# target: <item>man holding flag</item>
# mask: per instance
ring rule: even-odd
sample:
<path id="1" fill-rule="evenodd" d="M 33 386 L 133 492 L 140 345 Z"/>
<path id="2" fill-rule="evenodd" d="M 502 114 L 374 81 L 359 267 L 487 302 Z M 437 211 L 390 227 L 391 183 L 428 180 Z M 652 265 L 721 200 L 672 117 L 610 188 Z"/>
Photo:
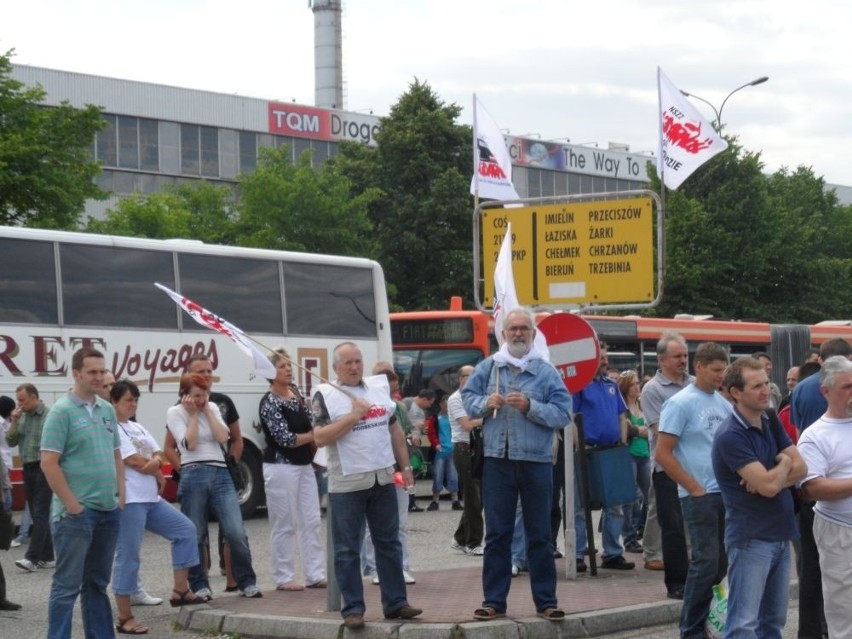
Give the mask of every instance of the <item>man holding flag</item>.
<path id="1" fill-rule="evenodd" d="M 552 467 L 553 430 L 563 428 L 570 422 L 571 399 L 558 372 L 547 360 L 546 343 L 542 340 L 536 344 L 535 318 L 531 311 L 518 305 L 511 268 L 511 231 L 510 227 L 503 242 L 495 273 L 495 323 L 502 328 L 502 345 L 499 352 L 478 364 L 461 393 L 465 410 L 472 419 L 482 419 L 485 458 L 483 467 L 482 490 L 486 524 L 486 534 L 483 569 L 484 604 L 473 613 L 477 620 L 489 620 L 505 617 L 512 574 L 511 546 L 515 523 L 516 506 L 520 497 L 523 514 L 532 594 L 539 616 L 558 622 L 565 617 L 556 600 L 556 572 L 550 528 L 550 513 L 553 486 Z"/>

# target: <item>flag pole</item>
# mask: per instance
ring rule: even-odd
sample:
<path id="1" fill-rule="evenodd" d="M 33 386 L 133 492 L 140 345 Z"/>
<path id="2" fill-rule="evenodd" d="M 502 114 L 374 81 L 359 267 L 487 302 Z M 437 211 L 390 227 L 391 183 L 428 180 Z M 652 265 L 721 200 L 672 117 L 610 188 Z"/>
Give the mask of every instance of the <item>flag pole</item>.
<path id="1" fill-rule="evenodd" d="M 305 374 L 314 376 L 322 382 L 327 384 L 346 395 L 353 400 L 356 399 L 354 395 L 345 389 L 338 385 L 323 377 L 319 374 L 302 366 L 291 358 L 288 358 L 289 363 L 305 373 Z M 265 350 L 269 353 L 275 353 L 274 349 L 252 336 L 246 333 L 243 333 L 244 336 Z"/>

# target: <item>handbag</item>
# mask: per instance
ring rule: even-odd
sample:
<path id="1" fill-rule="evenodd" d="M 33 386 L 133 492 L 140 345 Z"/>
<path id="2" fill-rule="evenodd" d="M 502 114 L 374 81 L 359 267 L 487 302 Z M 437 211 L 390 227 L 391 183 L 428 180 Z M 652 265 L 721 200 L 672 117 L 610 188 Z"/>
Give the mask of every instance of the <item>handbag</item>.
<path id="1" fill-rule="evenodd" d="M 15 536 L 15 524 L 13 519 L 11 510 L 2 509 L 0 512 L 0 550 L 9 550 L 11 546 L 11 543 Z"/>
<path id="2" fill-rule="evenodd" d="M 219 446 L 222 451 L 226 466 L 234 485 L 235 489 L 238 493 L 245 489 L 245 482 L 239 464 L 233 455 L 229 454 L 223 445 L 220 442 Z"/>

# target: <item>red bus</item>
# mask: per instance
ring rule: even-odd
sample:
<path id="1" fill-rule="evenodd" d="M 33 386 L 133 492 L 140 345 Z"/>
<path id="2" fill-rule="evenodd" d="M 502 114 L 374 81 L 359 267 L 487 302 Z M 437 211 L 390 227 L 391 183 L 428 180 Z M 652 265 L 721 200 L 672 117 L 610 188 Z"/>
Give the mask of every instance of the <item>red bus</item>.
<path id="1" fill-rule="evenodd" d="M 583 316 L 596 331 L 600 340 L 608 344 L 610 365 L 619 370 L 636 369 L 641 375 L 654 373 L 657 367 L 656 344 L 663 332 L 673 331 L 686 338 L 691 355 L 700 342 L 714 341 L 726 346 L 732 360 L 761 350 L 767 352 L 773 361 L 772 380 L 783 390 L 786 386 L 786 373 L 789 367 L 802 363 L 808 351 L 830 338 L 841 337 L 852 343 L 852 321 L 832 321 L 811 325 L 801 325 L 715 320 L 706 317 L 680 316 L 673 318 L 654 318 L 634 316 Z M 390 317 L 395 369 L 401 377 L 400 390 L 405 397 L 415 395 L 421 388 L 431 388 L 440 393 L 452 392 L 457 386 L 457 369 L 463 365 L 477 363 L 497 349 L 492 316 L 486 312 L 461 310 L 461 298 L 452 298 L 450 310 L 391 313 Z"/>

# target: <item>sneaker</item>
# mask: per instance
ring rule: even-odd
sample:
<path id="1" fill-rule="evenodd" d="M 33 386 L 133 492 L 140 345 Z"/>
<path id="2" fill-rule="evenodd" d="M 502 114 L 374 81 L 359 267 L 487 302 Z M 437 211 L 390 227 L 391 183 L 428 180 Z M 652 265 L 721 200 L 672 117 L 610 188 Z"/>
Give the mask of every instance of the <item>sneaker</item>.
<path id="1" fill-rule="evenodd" d="M 40 561 L 36 563 L 36 569 L 54 569 L 56 565 L 56 561 Z"/>
<path id="2" fill-rule="evenodd" d="M 195 591 L 196 596 L 202 598 L 206 601 L 212 600 L 212 591 L 207 586 Z"/>
<path id="3" fill-rule="evenodd" d="M 23 541 L 19 538 L 14 538 L 10 543 L 10 548 L 16 548 L 21 546 Z"/>
<path id="4" fill-rule="evenodd" d="M 482 556 L 484 553 L 484 548 L 481 544 L 477 546 L 471 546 L 464 549 L 464 554 L 471 556 Z"/>
<path id="5" fill-rule="evenodd" d="M 603 568 L 619 570 L 630 570 L 635 567 L 635 563 L 626 561 L 622 554 L 615 556 L 604 558 L 601 563 L 601 567 Z"/>
<path id="6" fill-rule="evenodd" d="M 37 568 L 35 564 L 34 564 L 29 560 L 25 558 L 14 561 L 16 566 L 17 566 L 23 570 L 29 572 L 35 572 Z"/>
<path id="7" fill-rule="evenodd" d="M 143 590 L 137 592 L 130 595 L 130 604 L 133 606 L 153 606 L 163 604 L 163 599 L 158 597 L 153 597 Z"/>
<path id="8" fill-rule="evenodd" d="M 424 509 L 416 505 L 412 505 L 414 506 L 409 507 L 408 512 L 424 512 Z"/>
<path id="9" fill-rule="evenodd" d="M 511 570 L 512 577 L 517 577 L 520 573 L 520 568 L 516 565 L 513 564 Z"/>
<path id="10" fill-rule="evenodd" d="M 371 579 L 373 585 L 379 585 L 380 583 L 379 577 L 376 573 L 374 576 L 373 574 L 372 581 Z"/>
<path id="11" fill-rule="evenodd" d="M 642 545 L 638 541 L 634 541 L 625 545 L 625 550 L 631 553 L 640 554 L 644 552 Z"/>
<path id="12" fill-rule="evenodd" d="M 261 598 L 263 595 L 258 586 L 253 584 L 248 586 L 245 588 L 240 590 L 240 596 L 248 598 Z"/>
<path id="13" fill-rule="evenodd" d="M 405 570 L 403 570 L 404 581 L 406 585 L 411 585 L 416 583 L 416 581 L 413 575 L 409 572 Z"/>
<path id="14" fill-rule="evenodd" d="M 427 511 L 437 511 L 439 508 L 438 502 L 434 501 L 433 500 L 427 508 Z"/>
<path id="15" fill-rule="evenodd" d="M 452 510 L 457 511 L 461 511 L 463 510 L 463 506 L 461 502 L 457 500 L 452 502 Z"/>
<path id="16" fill-rule="evenodd" d="M 453 538 L 450 545 L 451 549 L 461 551 L 466 553 L 467 551 L 467 547 L 460 544 Z"/>

